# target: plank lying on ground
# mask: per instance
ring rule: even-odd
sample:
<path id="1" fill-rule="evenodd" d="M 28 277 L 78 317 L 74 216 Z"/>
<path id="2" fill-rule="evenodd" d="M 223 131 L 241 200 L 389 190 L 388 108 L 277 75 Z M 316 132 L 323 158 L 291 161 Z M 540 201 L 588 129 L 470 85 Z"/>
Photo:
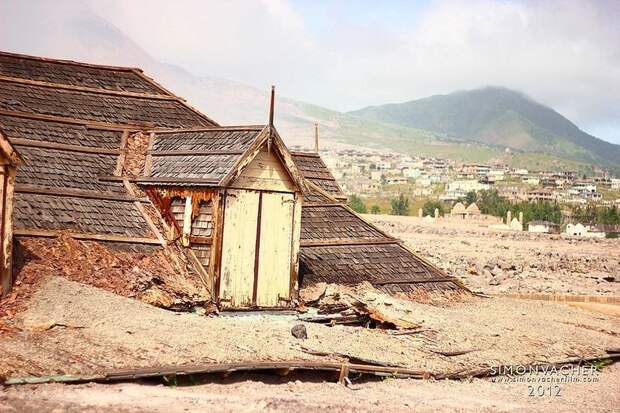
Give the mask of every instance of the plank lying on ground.
<path id="1" fill-rule="evenodd" d="M 353 373 L 400 378 L 437 379 L 453 379 L 457 380 L 475 377 L 481 378 L 502 375 L 497 372 L 507 371 L 511 368 L 519 375 L 517 367 L 528 373 L 532 371 L 540 371 L 554 367 L 606 360 L 620 360 L 620 353 L 613 353 L 587 358 L 572 358 L 550 363 L 541 363 L 519 366 L 507 365 L 471 370 L 465 370 L 447 373 L 433 373 L 427 371 L 396 367 L 387 367 L 362 364 L 303 360 L 299 361 L 286 361 L 223 363 L 198 365 L 183 365 L 121 370 L 115 370 L 94 375 L 75 376 L 69 375 L 36 376 L 14 377 L 4 380 L 4 385 L 35 384 L 56 382 L 61 383 L 109 382 L 169 376 L 178 376 L 198 374 L 229 373 L 240 371 L 248 372 L 271 371 L 277 372 L 297 370 L 304 371 L 318 371 L 347 373 Z"/>
<path id="2" fill-rule="evenodd" d="M 368 315 L 348 314 L 345 315 L 341 314 L 325 314 L 327 315 L 306 316 L 302 316 L 298 317 L 300 321 L 309 322 L 319 323 L 329 325 L 334 325 L 338 324 L 347 325 L 362 325 L 367 323 L 371 320 Z"/>
<path id="3" fill-rule="evenodd" d="M 449 357 L 453 356 L 457 356 L 467 354 L 472 352 L 479 351 L 479 349 L 475 349 L 453 350 L 449 350 L 431 349 L 427 349 L 430 351 L 436 354 L 438 354 Z"/>
<path id="4" fill-rule="evenodd" d="M 388 331 L 388 335 L 398 336 L 405 335 L 410 335 L 422 333 L 431 330 L 427 328 L 418 328 L 416 329 L 406 329 L 402 330 Z"/>
<path id="5" fill-rule="evenodd" d="M 36 377 L 32 376 L 7 378 L 4 382 L 5 385 L 30 384 L 35 384 L 55 382 L 64 383 L 101 382 L 122 381 L 146 378 L 169 376 L 178 376 L 198 374 L 229 373 L 240 371 L 280 371 L 284 369 L 306 371 L 328 371 L 337 372 L 345 368 L 350 372 L 380 376 L 388 376 L 404 378 L 429 378 L 433 375 L 430 372 L 403 368 L 386 367 L 361 364 L 342 363 L 325 361 L 314 361 L 303 360 L 299 361 L 289 361 L 224 363 L 197 365 L 162 366 L 151 368 L 116 370 L 102 373 L 98 375 L 74 376 L 61 376 L 57 375 Z"/>

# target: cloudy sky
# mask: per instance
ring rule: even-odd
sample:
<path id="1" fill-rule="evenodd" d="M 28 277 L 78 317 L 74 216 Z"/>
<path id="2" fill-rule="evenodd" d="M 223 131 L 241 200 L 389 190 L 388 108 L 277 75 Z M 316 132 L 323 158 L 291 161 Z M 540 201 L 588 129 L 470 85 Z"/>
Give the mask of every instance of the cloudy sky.
<path id="1" fill-rule="evenodd" d="M 288 96 L 342 111 L 391 102 L 399 102 L 437 94 L 489 85 L 499 85 L 519 90 L 556 109 L 590 133 L 620 144 L 620 1 L 570 1 L 448 0 L 444 1 L 308 0 L 177 0 L 86 0 L 97 13 L 119 28 L 156 59 L 182 66 L 194 74 L 222 77 L 264 89 L 273 83 Z"/>

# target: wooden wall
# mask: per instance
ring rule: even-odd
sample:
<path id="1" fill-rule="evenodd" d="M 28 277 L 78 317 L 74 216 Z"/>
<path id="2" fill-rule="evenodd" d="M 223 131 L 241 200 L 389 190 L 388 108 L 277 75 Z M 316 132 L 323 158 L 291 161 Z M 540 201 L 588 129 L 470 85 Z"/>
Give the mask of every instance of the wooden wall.
<path id="1" fill-rule="evenodd" d="M 245 168 L 237 179 L 232 183 L 231 187 L 236 188 L 290 192 L 294 192 L 296 189 L 290 177 L 286 171 L 281 161 L 273 151 L 270 154 L 264 146 L 249 165 Z"/>

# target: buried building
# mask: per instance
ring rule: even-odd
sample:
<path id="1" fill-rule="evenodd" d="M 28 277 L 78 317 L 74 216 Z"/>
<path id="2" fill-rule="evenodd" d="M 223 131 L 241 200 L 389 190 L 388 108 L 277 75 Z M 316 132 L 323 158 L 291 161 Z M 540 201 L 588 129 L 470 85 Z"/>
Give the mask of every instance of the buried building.
<path id="1" fill-rule="evenodd" d="M 170 225 L 174 226 L 182 244 L 193 250 L 208 275 L 207 280 L 214 299 L 224 308 L 240 308 L 283 307 L 290 306 L 297 290 L 299 243 L 303 181 L 291 156 L 272 125 L 267 126 L 212 128 L 201 130 L 178 130 L 153 133 L 146 158 L 145 177 L 137 180 Z"/>
<path id="2" fill-rule="evenodd" d="M 74 239 L 129 251 L 173 250 L 165 256 L 208 289 L 209 299 L 224 308 L 293 307 L 298 287 L 318 282 L 357 283 L 365 281 L 392 293 L 414 294 L 418 291 L 463 291 L 459 282 L 410 251 L 403 243 L 366 222 L 345 205 L 346 198 L 317 153 L 290 153 L 273 125 L 223 127 L 134 68 L 113 67 L 0 53 L 0 127 L 25 161 L 16 174 L 14 228 L 16 239 L 51 238 L 68 233 Z M 95 277 L 107 277 L 102 270 Z"/>

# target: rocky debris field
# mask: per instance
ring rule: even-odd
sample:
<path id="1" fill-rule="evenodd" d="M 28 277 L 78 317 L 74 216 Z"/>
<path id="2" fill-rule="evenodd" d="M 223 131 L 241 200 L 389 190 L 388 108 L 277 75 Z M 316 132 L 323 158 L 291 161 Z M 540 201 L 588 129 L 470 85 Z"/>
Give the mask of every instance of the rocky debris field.
<path id="1" fill-rule="evenodd" d="M 372 316 L 387 320 L 396 320 L 407 328 L 415 327 L 412 334 L 393 335 L 394 330 L 341 325 L 331 326 L 319 323 L 302 321 L 298 315 L 263 312 L 207 316 L 194 313 L 177 313 L 158 308 L 90 286 L 77 283 L 61 277 L 50 277 L 42 283 L 32 297 L 25 311 L 16 315 L 16 324 L 21 331 L 2 334 L 0 341 L 0 377 L 63 374 L 96 374 L 113 369 L 141 368 L 194 363 L 291 360 L 324 360 L 341 361 L 345 359 L 367 360 L 439 374 L 465 371 L 506 364 L 561 361 L 573 357 L 598 357 L 620 346 L 620 321 L 615 317 L 573 308 L 562 304 L 500 298 L 472 298 L 464 301 L 433 305 L 400 300 L 365 286 L 352 289 L 329 285 L 328 303 L 372 303 L 367 309 Z M 295 338 L 290 330 L 299 323 L 305 326 L 307 338 Z M 335 301 L 330 297 L 344 297 Z"/>
<path id="2" fill-rule="evenodd" d="M 479 298 L 433 305 L 398 300 L 363 284 L 352 289 L 334 285 L 319 285 L 309 294 L 317 298 L 318 309 L 352 306 L 374 320 L 400 324 L 401 330 L 370 329 L 360 326 L 328 325 L 300 320 L 298 315 L 267 312 L 213 316 L 172 312 L 60 277 L 44 278 L 26 305 L 27 309 L 17 314 L 19 331 L 0 333 L 0 376 L 91 374 L 115 368 L 148 367 L 173 364 L 268 360 L 372 360 L 436 372 L 461 371 L 477 367 L 559 361 L 568 357 L 602 355 L 606 349 L 620 347 L 620 323 L 619 318 L 573 308 L 562 304 L 500 298 Z M 545 381 L 511 381 L 498 378 L 455 380 L 352 379 L 348 387 L 337 383 L 337 373 L 293 373 L 283 376 L 239 372 L 230 376 L 206 376 L 176 381 L 152 380 L 132 383 L 63 385 L 59 384 L 0 386 L 0 411 L 65 411 L 174 412 L 215 410 L 224 412 L 295 411 L 320 412 L 328 409 L 346 412 L 385 411 L 458 412 L 613 411 L 620 401 L 617 384 L 620 379 L 620 368 L 616 364 L 595 372 L 596 382 L 588 382 L 577 372 L 570 381 L 551 388 Z M 537 373 L 521 377 L 548 381 L 550 376 Z M 541 384 L 547 393 L 531 395 Z M 292 334 L 302 326 L 305 334 Z"/>
<path id="3" fill-rule="evenodd" d="M 486 225 L 475 221 L 441 220 L 430 222 L 413 217 L 377 215 L 365 215 L 369 220 L 391 234 L 406 241 L 415 251 L 447 272 L 460 278 L 472 290 L 487 293 L 533 293 L 620 296 L 620 239 L 594 239 L 570 238 L 557 234 L 536 234 L 525 232 L 502 231 L 489 229 Z"/>

